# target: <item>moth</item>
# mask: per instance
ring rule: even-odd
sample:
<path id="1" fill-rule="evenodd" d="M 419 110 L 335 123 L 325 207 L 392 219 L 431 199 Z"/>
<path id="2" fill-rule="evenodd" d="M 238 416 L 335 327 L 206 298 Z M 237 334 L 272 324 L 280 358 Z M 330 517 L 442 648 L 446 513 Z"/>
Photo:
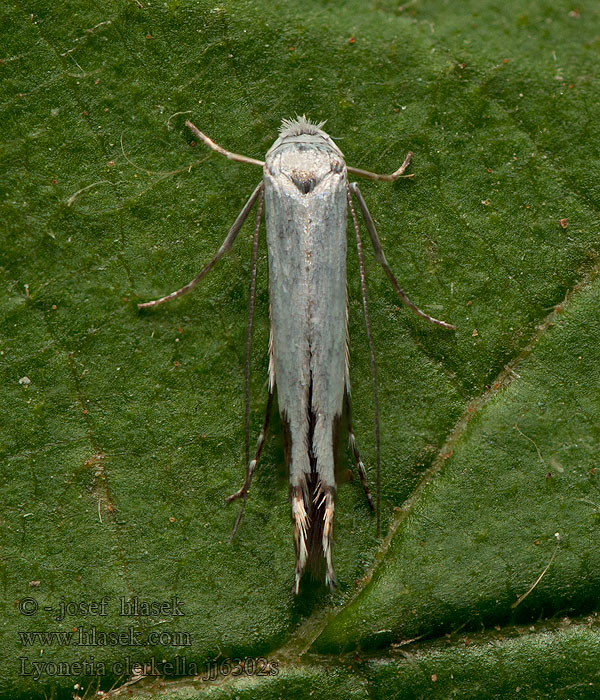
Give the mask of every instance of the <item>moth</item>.
<path id="1" fill-rule="evenodd" d="M 216 255 L 189 284 L 162 298 L 137 305 L 140 309 L 154 307 L 192 290 L 231 247 L 254 204 L 258 202 L 254 235 L 252 275 L 246 361 L 246 468 L 244 484 L 227 501 L 242 499 L 242 506 L 233 531 L 235 535 L 246 503 L 250 486 L 267 434 L 275 387 L 283 430 L 285 459 L 289 477 L 289 492 L 296 550 L 295 593 L 299 592 L 301 578 L 308 563 L 313 571 L 325 568 L 325 584 L 336 587 L 332 558 L 332 540 L 336 486 L 335 473 L 341 419 L 346 416 L 348 434 L 359 476 L 371 509 L 377 511 L 377 529 L 379 534 L 379 503 L 380 461 L 378 409 L 373 348 L 368 313 L 362 245 L 353 198 L 358 202 L 376 257 L 403 303 L 424 320 L 450 330 L 452 325 L 429 316 L 412 303 L 400 287 L 385 258 L 372 217 L 357 184 L 348 182 L 348 173 L 374 180 L 393 181 L 404 176 L 412 156 L 410 152 L 395 173 L 382 175 L 346 166 L 343 154 L 319 123 L 315 124 L 303 117 L 282 121 L 279 136 L 265 156 L 264 162 L 226 151 L 187 121 L 186 126 L 207 146 L 234 161 L 262 166 L 264 176 L 245 204 Z M 377 461 L 377 506 L 373 502 L 352 427 L 349 370 L 346 269 L 347 210 L 351 213 L 358 248 L 362 295 L 370 351 L 374 395 Z M 269 277 L 270 321 L 268 396 L 264 422 L 252 461 L 249 457 L 249 361 L 255 291 L 258 236 L 263 206 L 265 211 Z"/>

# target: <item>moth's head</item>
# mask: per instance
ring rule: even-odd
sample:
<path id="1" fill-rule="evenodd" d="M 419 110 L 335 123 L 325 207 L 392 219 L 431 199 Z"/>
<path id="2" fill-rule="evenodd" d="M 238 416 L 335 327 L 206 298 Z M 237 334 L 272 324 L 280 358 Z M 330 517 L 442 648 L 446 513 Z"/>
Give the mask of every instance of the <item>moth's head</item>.
<path id="1" fill-rule="evenodd" d="M 305 115 L 299 116 L 297 115 L 295 119 L 283 119 L 279 131 L 279 137 L 268 152 L 272 152 L 280 146 L 290 144 L 302 144 L 318 146 L 322 146 L 326 145 L 330 149 L 343 157 L 341 151 L 326 132 L 322 128 L 326 122 L 324 121 L 316 123 L 310 121 Z"/>
<path id="2" fill-rule="evenodd" d="M 264 174 L 265 180 L 281 191 L 285 190 L 288 184 L 292 188 L 287 194 L 297 195 L 299 191 L 303 196 L 332 187 L 331 178 L 345 182 L 346 172 L 343 154 L 326 132 L 321 129 L 325 122 L 311 123 L 304 115 L 293 120 L 283 120 L 279 137 L 270 148 L 265 157 Z"/>

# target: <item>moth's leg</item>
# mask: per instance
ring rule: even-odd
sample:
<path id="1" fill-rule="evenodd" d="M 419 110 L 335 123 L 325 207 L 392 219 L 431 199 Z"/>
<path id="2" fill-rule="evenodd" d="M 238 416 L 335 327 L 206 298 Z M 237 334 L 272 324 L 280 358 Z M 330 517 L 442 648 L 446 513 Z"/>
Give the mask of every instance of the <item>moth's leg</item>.
<path id="1" fill-rule="evenodd" d="M 352 200 L 350 185 L 347 185 L 347 201 L 350 209 L 355 231 L 360 273 L 362 298 L 364 315 L 370 354 L 371 371 L 372 381 L 372 390 L 374 406 L 376 447 L 376 524 L 376 534 L 379 538 L 380 528 L 380 467 L 381 461 L 379 413 L 374 348 L 371 332 L 367 300 L 365 272 L 364 261 L 362 251 L 362 243 L 357 218 Z"/>
<path id="2" fill-rule="evenodd" d="M 357 446 L 353 429 L 351 407 L 351 401 L 349 393 L 346 390 L 344 394 L 344 399 L 346 410 L 347 428 L 348 430 L 349 442 L 353 452 L 357 467 L 362 486 L 370 507 L 373 512 L 375 508 L 366 477 L 365 468 L 360 456 L 359 451 Z"/>
<path id="3" fill-rule="evenodd" d="M 226 498 L 227 503 L 231 502 L 239 498 L 244 499 L 230 539 L 232 541 L 240 524 L 244 511 L 253 475 L 265 442 L 269 424 L 274 392 L 270 386 L 269 390 L 263 428 L 258 439 L 254 459 L 247 463 L 245 480 L 243 485 L 238 491 Z"/>
<path id="4" fill-rule="evenodd" d="M 407 306 L 417 315 L 429 322 L 447 329 L 456 330 L 455 326 L 446 322 L 433 318 L 421 310 L 412 302 L 401 288 L 389 266 L 386 259 L 372 218 L 365 201 L 358 187 L 357 183 L 350 183 L 349 188 L 356 197 L 360 207 L 362 215 L 368 230 L 375 253 L 376 260 L 380 263 L 392 285 L 400 297 L 403 303 Z"/>
<path id="5" fill-rule="evenodd" d="M 264 166 L 264 162 L 241 155 L 230 152 L 221 147 L 200 131 L 190 121 L 186 121 L 186 125 L 192 132 L 199 139 L 210 148 L 231 160 L 243 163 Z"/>
<path id="6" fill-rule="evenodd" d="M 250 365 L 253 321 L 254 315 L 256 283 L 257 263 L 257 257 L 259 237 L 259 232 L 264 196 L 264 187 L 260 194 L 256 218 L 253 240 L 251 284 L 248 319 L 246 348 L 245 369 L 245 461 L 247 466 L 249 462 L 249 445 L 250 433 L 249 428 L 250 406 Z"/>
<path id="7" fill-rule="evenodd" d="M 238 215 L 228 234 L 216 255 L 201 271 L 193 280 L 181 288 L 164 297 L 148 302 L 138 304 L 138 309 L 153 307 L 180 296 L 194 289 L 197 285 L 210 271 L 218 260 L 231 249 L 234 242 L 243 224 L 256 200 L 263 191 L 263 183 L 261 181 L 249 198 L 243 208 Z"/>
<path id="8" fill-rule="evenodd" d="M 273 391 L 269 391 L 268 395 L 264 421 L 262 430 L 257 441 L 257 445 L 254 457 L 247 465 L 245 480 L 241 488 L 236 492 L 225 499 L 227 503 L 231 502 L 239 498 L 246 498 L 249 490 L 254 472 L 265 442 L 270 420 L 270 416 L 274 395 Z"/>
<path id="9" fill-rule="evenodd" d="M 408 178 L 412 178 L 413 174 L 403 175 L 408 166 L 412 157 L 412 152 L 408 152 L 407 156 L 401 166 L 394 172 L 390 174 L 379 174 L 357 168 L 347 167 L 348 172 L 371 180 L 388 181 L 394 181 L 402 177 Z"/>
<path id="10" fill-rule="evenodd" d="M 234 537 L 244 512 L 252 477 L 262 450 L 266 437 L 270 417 L 273 395 L 273 383 L 269 380 L 269 391 L 264 425 L 258 440 L 256 453 L 253 462 L 249 461 L 249 428 L 250 406 L 250 364 L 252 335 L 255 301 L 258 245 L 259 241 L 259 231 L 265 191 L 261 191 L 257 211 L 253 242 L 251 287 L 250 294 L 246 349 L 245 372 L 245 451 L 246 475 L 244 484 L 240 490 L 225 500 L 229 502 L 238 498 L 243 498 L 243 504 L 235 524 L 230 540 Z M 271 342 L 269 349 L 271 353 Z"/>

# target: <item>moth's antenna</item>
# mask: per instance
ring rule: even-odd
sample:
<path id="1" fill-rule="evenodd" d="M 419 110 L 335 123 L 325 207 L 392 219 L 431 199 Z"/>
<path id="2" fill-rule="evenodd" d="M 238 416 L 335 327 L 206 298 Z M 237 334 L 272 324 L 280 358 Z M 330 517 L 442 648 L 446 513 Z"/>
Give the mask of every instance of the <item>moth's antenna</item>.
<path id="1" fill-rule="evenodd" d="M 352 200 L 350 187 L 347 184 L 347 197 L 355 229 L 360 272 L 363 307 L 370 354 L 373 393 L 375 424 L 376 446 L 376 499 L 377 537 L 379 537 L 380 531 L 380 438 L 379 415 L 374 348 L 372 339 L 368 309 L 366 289 L 365 272 L 361 238 L 357 219 Z"/>
<path id="2" fill-rule="evenodd" d="M 401 166 L 394 172 L 390 174 L 380 174 L 360 169 L 347 166 L 347 172 L 372 180 L 385 181 L 394 181 L 401 177 L 406 178 L 412 178 L 414 174 L 404 175 L 404 173 L 408 166 L 412 157 L 412 152 L 408 152 L 407 156 Z"/>
<path id="3" fill-rule="evenodd" d="M 251 284 L 249 306 L 249 315 L 247 331 L 245 371 L 245 457 L 246 473 L 248 473 L 250 462 L 250 447 L 249 443 L 250 437 L 250 366 L 251 346 L 255 300 L 257 265 L 257 257 L 259 237 L 259 230 L 262 212 L 264 197 L 264 187 L 260 191 L 253 242 Z M 241 521 L 247 500 L 247 490 L 243 495 L 243 502 L 232 533 L 230 539 L 230 543 L 233 539 Z"/>
<path id="4" fill-rule="evenodd" d="M 189 121 L 186 121 L 186 125 L 198 139 L 202 141 L 205 145 L 229 159 L 238 162 L 255 165 L 264 166 L 264 161 L 260 161 L 246 156 L 230 152 L 214 142 L 207 136 L 199 130 L 197 128 L 194 124 Z"/>

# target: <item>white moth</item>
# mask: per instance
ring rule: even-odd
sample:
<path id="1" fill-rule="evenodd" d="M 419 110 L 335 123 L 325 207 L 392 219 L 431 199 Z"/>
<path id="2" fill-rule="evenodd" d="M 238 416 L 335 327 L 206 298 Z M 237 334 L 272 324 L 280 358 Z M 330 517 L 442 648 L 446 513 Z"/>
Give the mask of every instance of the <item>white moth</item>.
<path id="1" fill-rule="evenodd" d="M 246 477 L 242 488 L 226 500 L 242 499 L 245 506 L 250 485 L 266 436 L 275 386 L 284 434 L 284 444 L 297 556 L 294 591 L 299 592 L 300 580 L 309 560 L 317 568 L 325 561 L 325 583 L 334 588 L 335 582 L 331 553 L 336 482 L 335 471 L 340 423 L 345 410 L 350 443 L 370 506 L 374 508 L 351 424 L 347 321 L 346 252 L 347 207 L 351 210 L 359 253 L 364 308 L 371 353 L 375 404 L 377 455 L 377 522 L 379 531 L 379 433 L 373 349 L 370 333 L 360 235 L 351 194 L 355 194 L 378 260 L 403 302 L 422 318 L 448 329 L 455 327 L 426 315 L 407 298 L 387 264 L 371 215 L 356 183 L 348 183 L 347 172 L 377 180 L 395 180 L 403 175 L 411 159 L 411 152 L 397 171 L 387 176 L 347 167 L 342 152 L 322 129 L 323 124 L 313 124 L 304 117 L 283 121 L 279 137 L 267 153 L 264 162 L 225 151 L 187 121 L 194 134 L 208 146 L 232 160 L 263 166 L 263 179 L 248 200 L 215 257 L 189 284 L 163 298 L 137 305 L 141 308 L 152 307 L 192 290 L 230 248 L 256 200 L 259 204 L 255 230 L 246 371 Z M 248 388 L 249 357 L 254 299 L 258 234 L 263 202 L 266 214 L 271 332 L 267 411 L 254 458 L 250 462 L 248 451 L 249 397 Z M 243 510 L 243 505 L 232 535 L 236 532 Z"/>

